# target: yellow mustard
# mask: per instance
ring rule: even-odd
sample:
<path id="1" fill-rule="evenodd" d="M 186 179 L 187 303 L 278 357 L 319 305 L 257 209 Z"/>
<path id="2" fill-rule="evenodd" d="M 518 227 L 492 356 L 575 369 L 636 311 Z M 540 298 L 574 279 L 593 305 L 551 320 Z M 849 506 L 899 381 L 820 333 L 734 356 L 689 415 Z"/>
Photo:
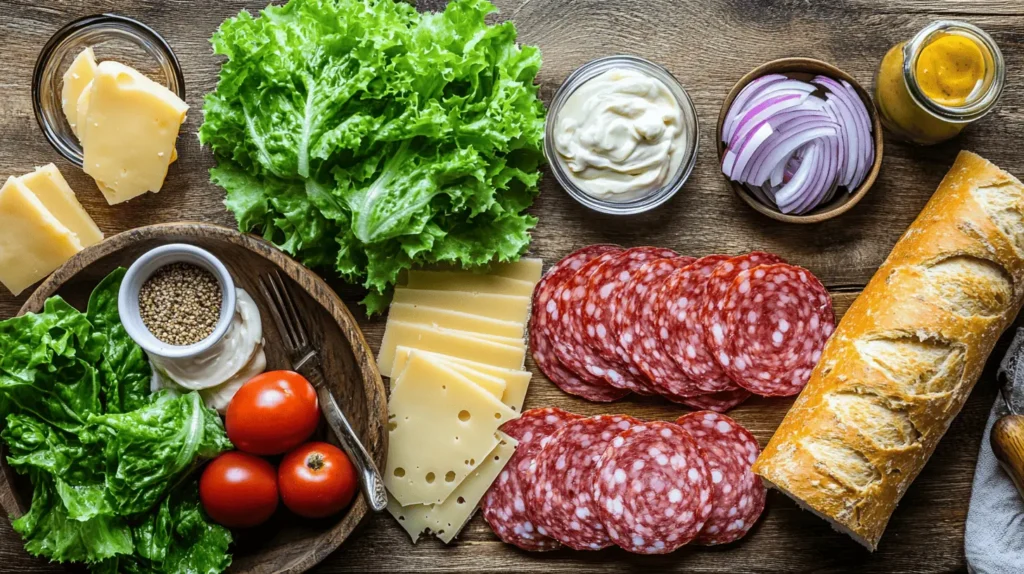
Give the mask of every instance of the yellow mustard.
<path id="1" fill-rule="evenodd" d="M 878 70 L 875 89 L 876 101 L 884 126 L 897 137 L 924 145 L 939 143 L 956 136 L 970 123 L 985 115 L 996 104 L 1002 89 L 1004 73 L 1002 57 L 990 36 L 972 25 L 960 22 L 940 21 L 929 25 L 908 42 L 899 43 L 886 53 Z M 906 66 L 908 57 L 912 65 Z"/>

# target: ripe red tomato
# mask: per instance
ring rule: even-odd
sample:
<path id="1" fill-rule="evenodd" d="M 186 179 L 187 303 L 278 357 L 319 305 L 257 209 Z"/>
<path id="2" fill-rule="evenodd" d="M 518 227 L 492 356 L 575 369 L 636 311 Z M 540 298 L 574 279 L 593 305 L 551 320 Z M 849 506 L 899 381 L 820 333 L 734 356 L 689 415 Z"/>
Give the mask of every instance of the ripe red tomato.
<path id="1" fill-rule="evenodd" d="M 301 516 L 309 518 L 321 518 L 337 513 L 348 505 L 353 498 L 357 487 L 356 471 L 346 454 L 336 447 L 325 442 L 311 442 L 300 446 L 287 454 L 282 460 L 278 470 L 278 479 L 282 499 L 286 507 Z"/>
<path id="2" fill-rule="evenodd" d="M 236 451 L 231 451 L 220 455 L 207 465 L 200 479 L 199 486 L 200 498 L 206 511 L 214 521 L 228 527 L 243 528 L 256 526 L 266 521 L 276 510 L 278 503 L 277 473 L 271 464 L 262 458 Z"/>
<path id="3" fill-rule="evenodd" d="M 227 409 L 225 426 L 229 438 L 239 450 L 260 455 L 272 455 L 284 453 L 307 440 L 316 429 L 320 414 L 316 391 L 306 379 L 297 373 L 289 371 L 270 371 L 257 376 L 243 385 L 233 397 Z"/>

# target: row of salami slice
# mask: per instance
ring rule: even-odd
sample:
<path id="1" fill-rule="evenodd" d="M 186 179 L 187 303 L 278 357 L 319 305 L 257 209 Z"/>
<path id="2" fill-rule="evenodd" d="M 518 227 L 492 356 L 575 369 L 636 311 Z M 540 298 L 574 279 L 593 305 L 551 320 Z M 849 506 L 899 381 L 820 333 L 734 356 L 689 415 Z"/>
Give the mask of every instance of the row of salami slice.
<path id="1" fill-rule="evenodd" d="M 527 410 L 521 417 L 504 424 L 502 430 L 519 441 L 518 449 L 482 499 L 482 514 L 500 540 L 528 551 L 550 551 L 564 546 L 578 550 L 598 550 L 614 545 L 638 554 L 667 554 L 687 544 L 710 545 L 726 544 L 743 537 L 759 518 L 765 506 L 766 488 L 750 470 L 761 449 L 755 437 L 730 417 L 710 411 L 691 412 L 674 422 L 642 422 L 625 415 L 600 415 L 587 418 L 555 408 Z"/>
<path id="2" fill-rule="evenodd" d="M 738 256 L 712 255 L 697 259 L 656 247 L 625 248 L 602 243 L 577 250 L 551 267 L 534 290 L 530 332 L 531 349 L 536 364 L 561 390 L 593 401 L 610 402 L 632 393 L 661 396 L 693 408 L 724 412 L 753 395 L 786 396 L 798 393 L 806 383 L 836 322 L 827 290 L 813 274 L 770 253 L 754 252 Z"/>

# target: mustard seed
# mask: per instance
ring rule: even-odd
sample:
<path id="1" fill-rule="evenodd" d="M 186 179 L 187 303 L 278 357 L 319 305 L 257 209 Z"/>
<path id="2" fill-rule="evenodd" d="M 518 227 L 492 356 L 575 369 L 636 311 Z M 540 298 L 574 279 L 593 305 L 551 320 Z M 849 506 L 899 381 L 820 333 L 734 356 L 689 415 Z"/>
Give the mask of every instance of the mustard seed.
<path id="1" fill-rule="evenodd" d="M 178 346 L 185 346 L 200 342 L 212 334 L 220 317 L 222 301 L 222 295 L 219 283 L 213 275 L 204 269 L 188 263 L 173 263 L 160 268 L 143 284 L 139 294 L 139 308 L 143 323 L 156 338 L 165 343 Z"/>

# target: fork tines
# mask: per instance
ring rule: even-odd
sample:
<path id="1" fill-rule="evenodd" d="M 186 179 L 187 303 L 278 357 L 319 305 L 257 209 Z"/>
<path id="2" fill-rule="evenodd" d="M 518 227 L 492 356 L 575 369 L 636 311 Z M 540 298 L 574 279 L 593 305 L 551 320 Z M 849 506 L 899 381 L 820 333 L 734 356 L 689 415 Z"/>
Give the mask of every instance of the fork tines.
<path id="1" fill-rule="evenodd" d="M 278 270 L 260 277 L 259 282 L 261 291 L 268 304 L 271 312 L 285 341 L 286 346 L 293 352 L 306 349 L 309 344 L 301 316 Z"/>

